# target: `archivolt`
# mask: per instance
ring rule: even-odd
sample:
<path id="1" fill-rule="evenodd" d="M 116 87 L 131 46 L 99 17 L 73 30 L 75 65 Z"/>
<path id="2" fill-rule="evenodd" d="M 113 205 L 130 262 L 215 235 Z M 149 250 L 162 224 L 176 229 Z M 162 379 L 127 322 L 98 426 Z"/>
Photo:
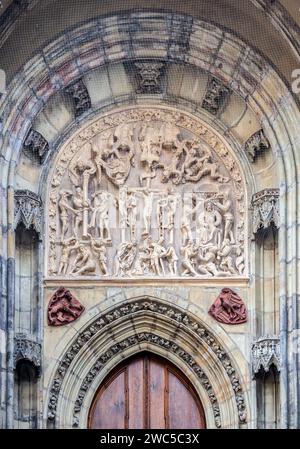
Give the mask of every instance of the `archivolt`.
<path id="1" fill-rule="evenodd" d="M 237 427 L 247 424 L 246 400 L 238 370 L 231 358 L 214 335 L 192 315 L 168 303 L 149 297 L 141 297 L 113 308 L 99 316 L 83 329 L 67 350 L 59 363 L 52 383 L 48 405 L 48 420 L 57 427 L 86 426 L 87 413 L 95 391 L 106 374 L 122 360 L 137 352 L 147 349 L 170 359 L 192 379 L 206 410 L 208 425 L 212 427 Z M 68 411 L 70 402 L 74 403 L 73 416 Z"/>

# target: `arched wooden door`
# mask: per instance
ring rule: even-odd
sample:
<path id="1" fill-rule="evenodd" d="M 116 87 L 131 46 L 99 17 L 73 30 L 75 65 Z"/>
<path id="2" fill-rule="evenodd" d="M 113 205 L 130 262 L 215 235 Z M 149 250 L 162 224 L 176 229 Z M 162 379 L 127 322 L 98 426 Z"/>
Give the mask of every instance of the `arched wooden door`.
<path id="1" fill-rule="evenodd" d="M 172 429 L 205 428 L 205 420 L 204 411 L 196 392 L 186 376 L 166 360 L 150 353 L 145 352 L 128 359 L 109 374 L 100 387 L 93 401 L 89 416 L 89 428 L 96 429 Z"/>

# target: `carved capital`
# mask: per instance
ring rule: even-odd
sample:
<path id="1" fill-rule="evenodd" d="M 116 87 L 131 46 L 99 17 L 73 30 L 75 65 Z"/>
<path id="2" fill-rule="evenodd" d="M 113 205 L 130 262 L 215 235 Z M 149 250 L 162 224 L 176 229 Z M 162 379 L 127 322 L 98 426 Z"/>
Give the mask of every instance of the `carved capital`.
<path id="1" fill-rule="evenodd" d="M 272 365 L 280 373 L 280 341 L 278 337 L 274 336 L 262 336 L 253 343 L 251 352 L 252 354 L 252 368 L 254 377 L 258 377 L 260 374 L 264 374 L 269 372 Z"/>
<path id="2" fill-rule="evenodd" d="M 41 233 L 42 221 L 42 203 L 38 195 L 28 190 L 16 190 L 14 194 L 15 211 L 14 216 L 14 229 L 16 229 L 19 223 L 22 222 L 27 230 L 32 226 L 37 233 Z"/>
<path id="3" fill-rule="evenodd" d="M 253 232 L 254 234 L 258 233 L 261 229 L 266 229 L 272 226 L 279 229 L 279 189 L 265 189 L 255 194 L 252 198 L 251 205 L 253 212 Z"/>
<path id="4" fill-rule="evenodd" d="M 224 105 L 227 98 L 230 92 L 228 88 L 226 87 L 219 81 L 213 77 L 209 79 L 205 95 L 202 103 L 202 107 L 213 115 L 217 115 L 221 110 Z"/>
<path id="5" fill-rule="evenodd" d="M 72 98 L 74 103 L 75 111 L 75 116 L 78 117 L 91 108 L 91 102 L 89 94 L 87 89 L 82 79 L 79 79 L 66 88 L 66 92 L 71 95 Z"/>
<path id="6" fill-rule="evenodd" d="M 17 365 L 19 361 L 28 361 L 32 363 L 36 369 L 38 375 L 40 374 L 41 366 L 41 344 L 36 342 L 25 334 L 16 334 L 14 341 L 14 368 L 16 369 Z"/>
<path id="7" fill-rule="evenodd" d="M 162 92 L 162 88 L 161 86 L 160 79 L 162 75 L 162 70 L 164 66 L 162 63 L 150 62 L 140 62 L 135 64 L 137 71 L 137 76 L 138 88 L 137 93 L 144 94 L 158 94 Z"/>
<path id="8" fill-rule="evenodd" d="M 24 141 L 23 147 L 23 151 L 26 156 L 33 160 L 37 160 L 40 164 L 43 162 L 49 150 L 49 145 L 46 139 L 37 131 L 31 128 Z"/>
<path id="9" fill-rule="evenodd" d="M 266 150 L 270 148 L 270 144 L 267 138 L 265 137 L 264 132 L 261 128 L 260 130 L 256 132 L 246 141 L 245 146 L 245 150 L 251 162 L 254 162 L 257 156 L 262 153 Z"/>

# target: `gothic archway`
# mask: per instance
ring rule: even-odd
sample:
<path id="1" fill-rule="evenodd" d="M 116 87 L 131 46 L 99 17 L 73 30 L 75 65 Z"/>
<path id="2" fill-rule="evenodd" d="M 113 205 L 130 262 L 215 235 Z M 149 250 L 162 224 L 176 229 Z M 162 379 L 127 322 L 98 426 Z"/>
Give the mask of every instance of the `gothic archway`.
<path id="1" fill-rule="evenodd" d="M 235 348 L 227 349 L 230 343 L 220 330 L 217 337 L 211 328 L 212 320 L 208 319 L 206 324 L 174 304 L 175 298 L 172 304 L 153 297 L 134 297 L 124 305 L 113 306 L 96 315 L 96 310 L 92 313 L 87 325 L 82 328 L 71 340 L 68 348 L 64 350 L 59 362 L 51 376 L 52 382 L 48 397 L 47 414 L 49 427 L 61 428 L 77 427 L 86 428 L 88 420 L 88 413 L 95 394 L 106 375 L 123 360 L 142 351 L 148 351 L 166 358 L 186 374 L 192 383 L 204 407 L 207 425 L 210 428 L 230 428 L 247 427 L 247 400 L 240 371 L 244 361 Z M 235 351 L 235 359 L 239 358 L 240 367 L 229 355 Z M 57 345 L 57 351 L 61 351 L 61 345 Z M 74 403 L 73 410 L 67 405 Z"/>
<path id="2" fill-rule="evenodd" d="M 124 361 L 105 378 L 95 396 L 89 414 L 88 427 L 92 429 L 118 428 L 125 429 L 189 429 L 200 429 L 206 427 L 203 407 L 195 390 L 188 378 L 167 360 L 147 352 L 143 352 Z"/>

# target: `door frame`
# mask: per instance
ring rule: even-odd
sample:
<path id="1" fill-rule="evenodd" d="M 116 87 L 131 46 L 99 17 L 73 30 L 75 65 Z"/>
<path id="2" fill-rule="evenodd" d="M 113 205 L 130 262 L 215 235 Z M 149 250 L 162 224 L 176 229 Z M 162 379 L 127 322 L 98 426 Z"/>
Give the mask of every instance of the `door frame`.
<path id="1" fill-rule="evenodd" d="M 127 368 L 131 361 L 140 357 L 149 362 L 150 359 L 159 361 L 165 364 L 164 369 L 176 376 L 179 380 L 187 389 L 192 396 L 196 403 L 202 420 L 204 424 L 204 428 L 207 428 L 205 411 L 200 398 L 193 384 L 183 372 L 167 358 L 148 350 L 144 350 L 136 353 L 128 357 L 113 368 L 111 370 L 102 381 L 97 390 L 92 401 L 88 414 L 88 428 L 90 429 L 90 423 L 92 414 L 102 392 L 104 390 L 124 371 L 125 375 L 125 383 L 128 372 Z M 143 429 L 149 429 L 149 408 L 144 415 L 144 425 Z M 129 403 L 127 399 L 126 403 L 125 418 L 125 429 L 128 429 L 128 420 L 129 414 L 128 405 Z M 169 429 L 168 415 L 164 413 L 167 418 L 166 429 Z M 127 388 L 125 391 L 125 395 L 129 394 Z M 149 389 L 149 384 L 147 384 L 147 389 Z M 146 395 L 149 396 L 149 390 Z M 144 364 L 144 369 L 147 369 Z"/>

